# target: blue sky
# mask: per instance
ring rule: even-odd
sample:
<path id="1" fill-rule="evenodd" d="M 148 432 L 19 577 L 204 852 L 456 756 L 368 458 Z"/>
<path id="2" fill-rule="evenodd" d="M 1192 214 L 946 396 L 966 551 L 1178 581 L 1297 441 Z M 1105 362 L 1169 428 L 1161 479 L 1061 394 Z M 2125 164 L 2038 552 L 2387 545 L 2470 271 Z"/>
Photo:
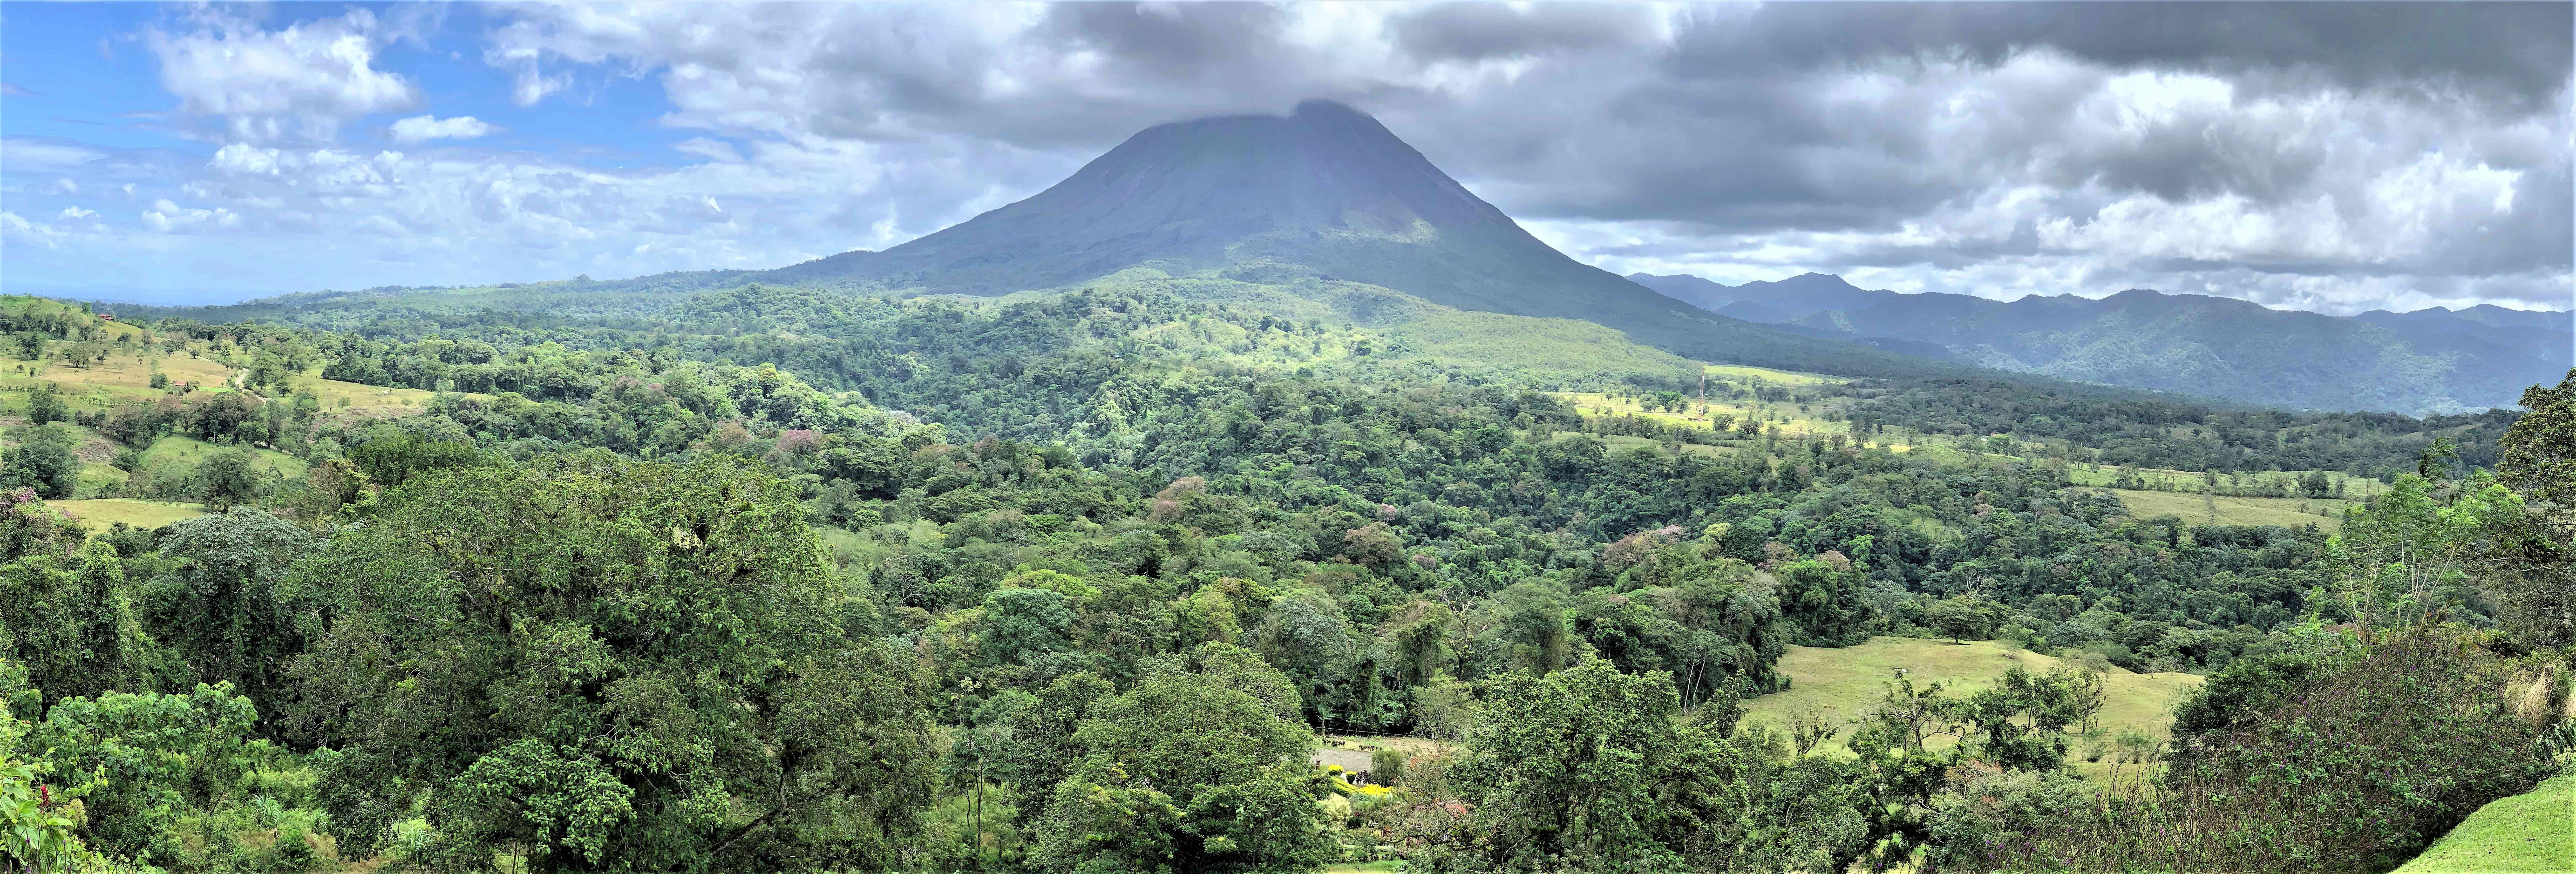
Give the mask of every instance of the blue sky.
<path id="1" fill-rule="evenodd" d="M 1040 190 L 1142 126 L 1212 114 L 1280 111 L 1305 98 L 1341 99 L 1377 116 L 1445 169 L 1567 253 L 1618 272 L 1693 273 L 1729 283 L 1832 271 L 1867 287 L 2011 297 L 2159 288 L 2333 312 L 2481 303 L 2565 309 L 2570 283 L 2570 14 L 2565 4 L 2442 4 L 2368 11 L 2343 4 L 1500 6 L 1419 4 L 1135 4 L 195 5 L 7 3 L 0 23 L 0 282 L 13 291 L 191 303 L 318 289 L 628 276 L 682 269 L 769 267 L 907 240 Z"/>

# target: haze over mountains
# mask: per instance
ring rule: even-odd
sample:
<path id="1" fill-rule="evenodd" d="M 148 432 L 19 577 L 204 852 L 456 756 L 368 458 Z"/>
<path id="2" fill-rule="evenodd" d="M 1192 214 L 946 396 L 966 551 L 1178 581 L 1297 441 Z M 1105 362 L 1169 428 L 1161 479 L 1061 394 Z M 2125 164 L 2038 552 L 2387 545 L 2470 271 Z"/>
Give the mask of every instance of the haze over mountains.
<path id="1" fill-rule="evenodd" d="M 2347 317 L 2271 309 L 2243 300 L 2132 289 L 2102 299 L 2035 295 L 2008 302 L 1948 293 L 1905 294 L 1857 288 L 1835 276 L 1814 273 L 1729 287 L 1695 276 L 1637 275 L 1628 278 L 1675 298 L 1726 315 L 1841 339 L 1876 338 L 1889 347 L 2007 370 L 2191 393 L 2290 407 L 2450 413 L 2512 404 L 2529 384 L 2553 382 L 2568 371 L 2570 314 L 2483 306 L 2455 312 L 2438 308 L 2400 314 L 2378 311 Z"/>

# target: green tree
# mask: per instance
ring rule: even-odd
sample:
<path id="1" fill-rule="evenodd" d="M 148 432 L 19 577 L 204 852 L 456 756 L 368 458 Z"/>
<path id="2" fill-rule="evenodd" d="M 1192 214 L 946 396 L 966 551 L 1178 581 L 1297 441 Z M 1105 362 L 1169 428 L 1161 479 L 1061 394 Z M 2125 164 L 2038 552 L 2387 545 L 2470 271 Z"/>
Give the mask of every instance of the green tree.
<path id="1" fill-rule="evenodd" d="M 146 600 L 156 638 L 172 649 L 194 677 L 226 681 L 277 716 L 290 690 L 283 669 L 302 648 L 302 633 L 277 595 L 295 562 L 309 554 L 318 543 L 314 535 L 274 513 L 248 507 L 234 507 L 227 511 L 174 522 L 164 529 L 157 543 L 167 571 L 147 587 Z"/>
<path id="2" fill-rule="evenodd" d="M 1067 636 L 1075 617 L 1060 593 L 1043 588 L 1005 588 L 986 595 L 979 631 L 982 651 L 987 659 L 1000 663 L 1025 663 L 1036 657 L 1064 650 L 1070 645 Z"/>
<path id="3" fill-rule="evenodd" d="M 256 465 L 258 455 L 246 446 L 213 451 L 194 468 L 190 475 L 190 492 L 200 501 L 217 510 L 226 510 L 258 498 L 265 484 Z"/>
<path id="4" fill-rule="evenodd" d="M 2557 387 L 2531 387 L 2520 400 L 2527 410 L 2502 437 L 2497 474 L 2503 484 L 2526 499 L 2515 507 L 2495 499 L 2482 502 L 2491 509 L 2480 519 L 2485 535 L 2479 560 L 2482 580 L 2496 595 L 2505 624 L 2526 648 L 2541 650 L 2576 645 L 2576 547 L 2571 547 L 2571 532 L 2576 532 L 2576 370 Z"/>
<path id="5" fill-rule="evenodd" d="M 31 423 L 41 426 L 54 422 L 67 420 L 70 416 L 68 406 L 62 398 L 56 385 L 50 381 L 39 384 L 29 392 L 27 403 L 27 417 Z"/>
<path id="6" fill-rule="evenodd" d="M 2014 770 L 2043 771 L 2060 769 L 2073 741 L 2065 730 L 2085 723 L 2101 710 L 2106 700 L 2101 675 L 2063 667 L 2037 675 L 2015 666 L 1991 685 L 1957 702 L 1949 713 L 1970 729 L 1969 755 Z"/>
<path id="7" fill-rule="evenodd" d="M 386 425 L 373 430 L 366 441 L 349 450 L 348 457 L 370 481 L 390 486 L 397 485 L 415 475 L 427 472 L 479 465 L 486 461 L 482 453 L 470 444 L 401 432 Z"/>
<path id="8" fill-rule="evenodd" d="M 76 560 L 40 552 L 0 566 L 0 628 L 6 628 L 5 642 L 33 686 L 58 696 L 94 695 L 114 690 L 145 690 L 161 686 L 173 671 L 164 651 L 147 634 L 115 548 L 104 541 L 94 539 L 83 546 Z"/>
<path id="9" fill-rule="evenodd" d="M 1798 631 L 1795 643 L 1811 646 L 1849 646 L 1867 641 L 1875 623 L 1876 613 L 1861 595 L 1865 577 L 1857 566 L 1838 552 L 1829 551 L 1817 557 L 1783 564 L 1777 572 L 1781 579 L 1779 598 L 1782 612 Z"/>
<path id="10" fill-rule="evenodd" d="M 1559 871 L 1654 871 L 1678 867 L 1679 853 L 1658 839 L 1658 819 L 1668 813 L 1655 794 L 1668 769 L 1677 765 L 1679 698 L 1666 675 L 1625 675 L 1605 662 L 1593 661 L 1544 676 L 1518 672 L 1490 681 L 1483 713 L 1467 739 L 1468 754 L 1452 769 L 1464 797 L 1476 804 L 1471 831 L 1483 835 L 1459 860 L 1458 870 Z"/>
<path id="11" fill-rule="evenodd" d="M 1989 632 L 1991 618 L 1982 600 L 1963 595 L 1935 601 L 1926 607 L 1926 618 L 1932 627 L 1939 630 L 1955 644 L 1964 639 L 1979 639 Z"/>
<path id="12" fill-rule="evenodd" d="M 342 753 L 327 779 L 334 819 L 352 840 L 379 839 L 420 800 L 438 838 L 429 856 L 463 867 L 490 864 L 495 848 L 522 847 L 531 871 L 583 869 L 749 871 L 887 868 L 917 825 L 935 778 L 922 681 L 908 656 L 848 632 L 865 608 L 828 571 L 821 543 L 804 524 L 792 485 L 724 458 L 673 466 L 588 454 L 546 458 L 521 468 L 467 468 L 414 477 L 383 495 L 372 521 L 333 537 L 285 586 L 311 647 L 290 670 L 302 685 L 299 720 Z"/>
<path id="13" fill-rule="evenodd" d="M 1072 739 L 1083 754 L 1071 774 L 1055 787 L 1031 862 L 1040 870 L 1089 874 L 1120 872 L 1311 872 L 1333 858 L 1336 851 L 1320 806 L 1321 778 L 1308 759 L 1316 741 L 1304 726 L 1281 718 L 1272 707 L 1209 673 L 1164 673 L 1144 679 L 1135 690 L 1104 702 Z"/>
<path id="14" fill-rule="evenodd" d="M 1783 762 L 1772 749 L 1782 741 L 1766 729 L 1736 733 L 1734 707 L 1707 707 L 1685 717 L 1668 674 L 1628 675 L 1597 659 L 1548 675 L 1512 674 L 1484 683 L 1485 709 L 1466 739 L 1466 754 L 1447 772 L 1472 812 L 1445 832 L 1415 836 L 1431 842 L 1421 866 L 1442 872 L 1842 871 L 1869 847 L 1871 801 L 1857 764 L 1832 756 L 1806 756 Z"/>
<path id="15" fill-rule="evenodd" d="M 994 767 L 994 776 L 1012 783 L 1024 797 L 1038 800 L 1019 807 L 1019 816 L 1024 822 L 1033 820 L 1044 810 L 1044 801 L 1082 755 L 1072 738 L 1083 722 L 1116 693 L 1110 682 L 1085 671 L 1062 676 L 1033 694 L 1010 689 L 988 701 L 976 714 L 976 723 L 1002 729 L 989 759 Z"/>
<path id="16" fill-rule="evenodd" d="M 2460 460 L 2457 444 L 2448 436 L 2436 436 L 2419 455 L 2417 475 L 2428 480 L 2438 481 L 2447 478 L 2450 466 Z"/>
<path id="17" fill-rule="evenodd" d="M 71 448 L 74 439 L 71 434 L 58 427 L 46 426 L 24 431 L 22 442 L 0 454 L 0 487 L 31 487 L 41 499 L 68 499 L 76 496 L 80 463 Z"/>
<path id="18" fill-rule="evenodd" d="M 250 739 L 258 714 L 248 699 L 234 694 L 227 684 L 198 685 L 188 694 L 116 693 L 62 699 L 51 706 L 28 739 L 30 748 L 42 749 L 60 774 L 108 774 L 108 779 L 86 792 L 87 823 L 81 830 L 90 845 L 105 853 L 167 866 L 187 856 L 177 831 L 182 819 L 220 807 L 224 797 L 240 790 L 244 773 L 279 757 L 275 748 Z"/>

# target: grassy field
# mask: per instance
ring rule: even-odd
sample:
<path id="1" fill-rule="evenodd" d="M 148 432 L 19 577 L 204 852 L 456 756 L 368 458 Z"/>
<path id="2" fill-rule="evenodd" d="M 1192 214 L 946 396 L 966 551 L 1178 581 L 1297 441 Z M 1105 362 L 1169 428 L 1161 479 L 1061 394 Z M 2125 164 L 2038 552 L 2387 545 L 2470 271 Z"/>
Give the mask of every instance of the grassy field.
<path id="1" fill-rule="evenodd" d="M 94 462 L 84 462 L 79 473 L 76 494 L 83 497 L 93 497 L 112 492 L 126 485 L 130 478 L 127 472 L 111 465 Z"/>
<path id="2" fill-rule="evenodd" d="M 1610 453 L 1615 454 L 1641 447 L 1663 448 L 1663 444 L 1647 438 L 1624 435 L 1586 435 L 1602 441 Z M 1728 456 L 1745 450 L 1723 446 L 1687 443 L 1678 445 L 1681 452 L 1715 458 Z M 1560 431 L 1554 433 L 1554 439 L 1561 441 L 1585 434 L 1579 431 Z"/>
<path id="3" fill-rule="evenodd" d="M 42 383 L 53 383 L 74 409 L 99 410 L 125 403 L 150 402 L 165 392 L 149 386 L 153 373 L 164 373 L 172 384 L 196 382 L 202 390 L 216 391 L 229 390 L 224 384 L 234 374 L 231 368 L 217 361 L 180 355 L 142 355 L 121 353 L 110 356 L 107 362 L 85 368 L 73 368 L 57 362 L 36 363 L 12 362 L 9 370 L 0 371 L 0 391 L 24 392 Z"/>
<path id="4" fill-rule="evenodd" d="M 2338 471 L 2260 471 L 2221 477 L 2222 490 L 2258 489 L 2268 485 L 2278 485 L 2288 494 L 2298 494 L 2298 479 L 2312 472 L 2325 473 L 2330 480 L 2342 480 L 2349 498 L 2360 500 L 2386 490 L 2386 485 L 2370 478 L 2354 476 Z M 2068 472 L 2070 479 L 2078 485 L 2109 486 L 2119 477 L 2122 468 L 2114 465 L 2084 463 L 2072 465 Z M 2171 482 L 2179 488 L 2195 489 L 2204 476 L 2202 472 L 2151 468 L 2136 468 L 2138 475 L 2151 483 Z"/>
<path id="5" fill-rule="evenodd" d="M 319 378 L 320 367 L 308 373 L 309 380 L 295 384 L 298 389 L 311 391 L 320 399 L 324 412 L 332 414 L 354 414 L 383 418 L 420 412 L 434 393 L 426 390 L 383 387 Z"/>
<path id="6" fill-rule="evenodd" d="M 1446 362 L 1453 361 L 1571 379 L 1611 377 L 1634 373 L 1687 375 L 1691 362 L 1660 350 L 1629 342 L 1621 332 L 1589 322 L 1561 319 L 1543 319 L 1494 313 L 1436 309 L 1409 323 L 1384 328 L 1390 337 L 1400 341 L 1407 354 Z"/>
<path id="7" fill-rule="evenodd" d="M 93 499 L 89 500 L 59 500 L 46 502 L 46 506 L 64 513 L 91 530 L 106 530 L 115 523 L 122 522 L 133 527 L 149 529 L 206 514 L 204 508 L 199 504 L 131 499 Z"/>
<path id="8" fill-rule="evenodd" d="M 1823 406 L 1810 404 L 1810 410 L 1802 411 L 1796 402 L 1770 402 L 1747 399 L 1712 400 L 1704 404 L 1692 399 L 1685 412 L 1647 411 L 1639 400 L 1592 392 L 1561 392 L 1555 396 L 1574 406 L 1586 417 L 1636 416 L 1670 427 L 1710 430 L 1713 425 L 1710 416 L 1701 412 L 1729 417 L 1731 421 L 1741 421 L 1749 417 L 1761 420 L 1784 436 L 1849 434 L 1848 423 L 1825 420 L 1816 416 Z"/>
<path id="9" fill-rule="evenodd" d="M 150 449 L 143 453 L 139 471 L 151 471 L 165 465 L 193 466 L 222 447 L 185 437 L 169 436 L 156 441 Z M 265 449 L 256 451 L 258 458 L 256 466 L 263 472 L 274 472 L 288 479 L 301 479 L 309 468 L 308 462 L 285 453 Z"/>
<path id="10" fill-rule="evenodd" d="M 2576 773 L 2552 779 L 2529 793 L 2495 801 L 2482 808 L 2415 859 L 2398 869 L 2394 874 L 2560 874 L 2576 870 Z"/>
<path id="11" fill-rule="evenodd" d="M 1746 701 L 1746 723 L 1762 722 L 1785 728 L 1788 715 L 1810 705 L 1845 718 L 1858 717 L 1878 699 L 1901 667 L 1918 686 L 1937 680 L 1955 694 L 1978 690 L 2016 666 L 2040 673 L 2064 664 L 2058 659 L 2025 651 L 2015 651 L 1992 641 L 1953 644 L 1937 640 L 1878 637 L 1858 646 L 1843 648 L 1789 647 L 1778 666 L 1792 681 L 1792 689 Z M 2106 677 L 2106 705 L 2098 720 L 2110 735 L 2130 728 L 2162 740 L 2168 733 L 2171 705 L 2180 693 L 2199 684 L 2203 678 L 2185 673 L 2140 674 L 2114 667 Z"/>
<path id="12" fill-rule="evenodd" d="M 1705 365 L 1705 372 L 1711 379 L 1724 379 L 1739 382 L 1754 381 L 1793 386 L 1806 386 L 1844 383 L 1850 381 L 1843 378 L 1810 373 L 1788 371 L 1742 365 Z"/>
<path id="13" fill-rule="evenodd" d="M 2344 501 L 2289 498 L 2258 498 L 2202 495 L 2197 493 L 2126 490 L 2116 490 L 2133 517 L 2148 518 L 2171 514 L 2191 524 L 2208 524 L 2214 506 L 2218 523 L 2229 525 L 2276 525 L 2286 527 L 2314 524 L 2327 531 L 2339 530 Z M 2318 515 L 2317 509 L 2324 509 L 2333 515 Z"/>

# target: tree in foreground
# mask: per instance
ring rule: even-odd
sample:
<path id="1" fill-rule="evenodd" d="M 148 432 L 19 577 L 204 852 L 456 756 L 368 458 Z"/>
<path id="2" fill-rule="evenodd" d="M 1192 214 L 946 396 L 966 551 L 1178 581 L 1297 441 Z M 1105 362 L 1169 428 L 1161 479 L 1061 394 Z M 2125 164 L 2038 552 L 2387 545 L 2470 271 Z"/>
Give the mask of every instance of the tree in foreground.
<path id="1" fill-rule="evenodd" d="M 1480 690 L 1486 706 L 1468 738 L 1466 754 L 1448 773 L 1473 811 L 1440 833 L 1413 836 L 1429 845 L 1420 860 L 1428 870 L 1464 872 L 1844 870 L 1869 848 L 1877 831 L 1856 763 L 1828 756 L 1775 759 L 1769 737 L 1733 734 L 1734 708 L 1713 707 L 1685 716 L 1668 673 L 1627 674 L 1597 659 L 1544 677 L 1520 672 L 1494 680 Z"/>
<path id="2" fill-rule="evenodd" d="M 821 544 L 802 522 L 791 486 L 725 459 L 675 466 L 587 454 L 544 458 L 521 468 L 466 468 L 418 477 L 383 495 L 375 517 L 338 534 L 281 589 L 312 645 L 291 671 L 301 684 L 300 729 L 340 751 L 325 780 L 343 842 L 380 843 L 418 807 L 437 843 L 426 854 L 436 864 L 463 868 L 492 864 L 494 851 L 523 858 L 528 870 L 768 871 L 887 868 L 931 796 L 934 757 L 920 680 L 908 660 L 846 627 L 865 611 L 826 570 Z"/>
<path id="3" fill-rule="evenodd" d="M 1079 874 L 1215 872 L 1299 872 L 1316 870 L 1338 852 L 1318 799 L 1326 792 L 1309 758 L 1316 740 L 1304 726 L 1283 717 L 1280 705 L 1258 696 L 1257 689 L 1288 689 L 1285 677 L 1240 648 L 1209 643 L 1193 659 L 1167 664 L 1128 693 L 1100 702 L 1069 740 L 1080 756 L 1070 775 L 1055 786 L 1032 861 L 1041 870 Z"/>

